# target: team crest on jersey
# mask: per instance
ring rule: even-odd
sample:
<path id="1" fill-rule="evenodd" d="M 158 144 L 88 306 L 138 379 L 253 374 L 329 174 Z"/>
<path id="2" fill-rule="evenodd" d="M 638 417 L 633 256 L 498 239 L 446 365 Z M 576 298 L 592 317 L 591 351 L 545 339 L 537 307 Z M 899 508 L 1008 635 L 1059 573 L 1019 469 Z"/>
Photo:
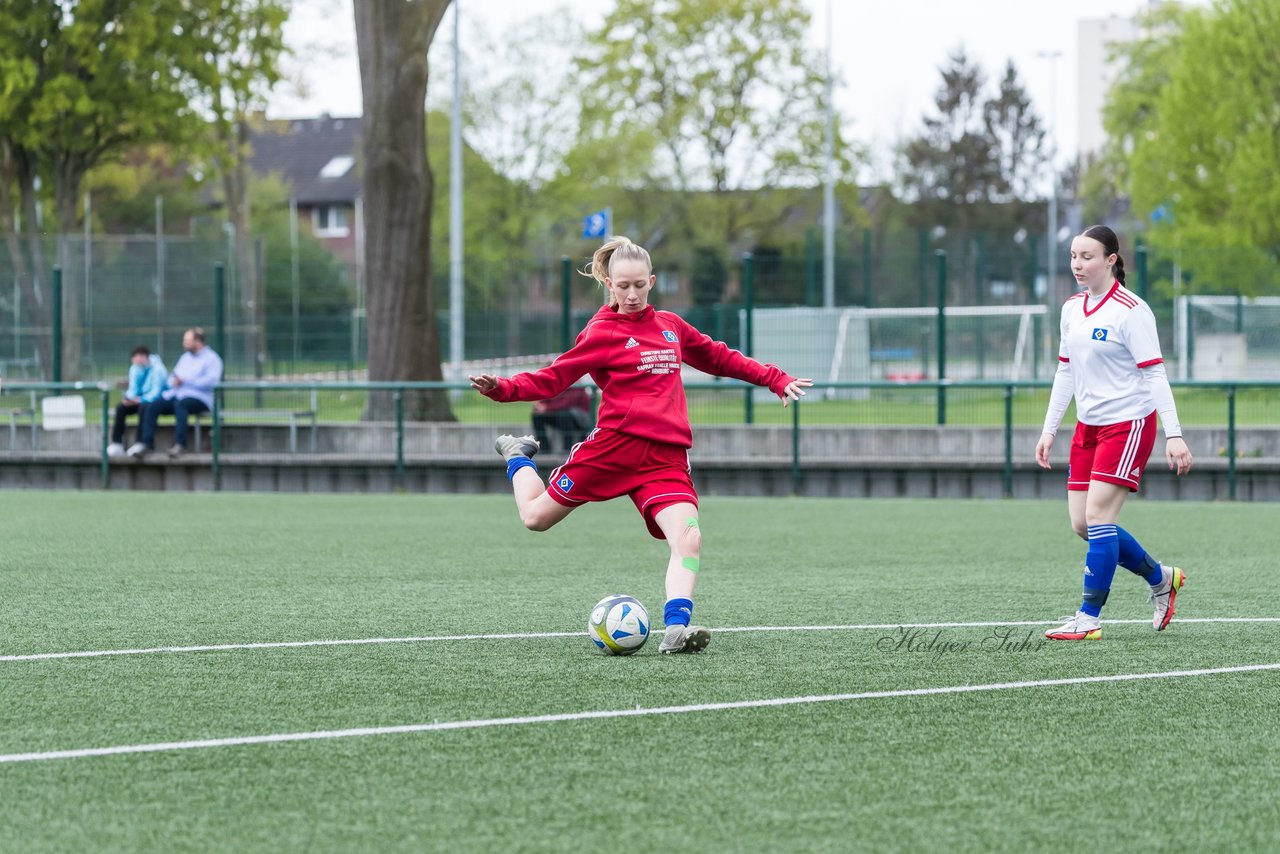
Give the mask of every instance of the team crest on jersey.
<path id="1" fill-rule="evenodd" d="M 1107 341 L 1108 329 L 1104 328 L 1094 328 L 1091 337 L 1097 341 Z"/>
<path id="2" fill-rule="evenodd" d="M 673 343 L 677 342 L 677 336 L 673 331 L 667 330 L 663 330 L 663 335 L 666 341 Z"/>
<path id="3" fill-rule="evenodd" d="M 628 349 L 639 346 L 639 342 L 633 337 L 629 337 L 629 338 L 625 345 L 625 348 Z"/>
<path id="4" fill-rule="evenodd" d="M 563 475 L 556 482 L 558 487 L 563 491 L 567 493 L 573 488 L 573 482 L 567 475 Z"/>

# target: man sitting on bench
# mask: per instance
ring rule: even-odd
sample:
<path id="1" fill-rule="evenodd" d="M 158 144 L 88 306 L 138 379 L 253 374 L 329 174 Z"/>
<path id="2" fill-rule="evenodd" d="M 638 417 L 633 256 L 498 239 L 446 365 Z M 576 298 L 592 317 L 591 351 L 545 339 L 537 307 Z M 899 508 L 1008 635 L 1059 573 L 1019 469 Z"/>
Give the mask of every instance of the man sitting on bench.
<path id="1" fill-rule="evenodd" d="M 143 412 L 139 441 L 129 448 L 128 455 L 139 459 L 153 450 L 156 425 L 159 416 L 169 414 L 175 416 L 174 443 L 167 453 L 170 458 L 177 458 L 186 452 L 188 416 L 211 411 L 213 403 L 213 390 L 222 378 L 223 362 L 219 355 L 205 344 L 204 331 L 198 327 L 185 331 L 183 339 L 184 352 L 169 377 L 169 389 L 163 392 L 160 399 L 146 406 Z"/>

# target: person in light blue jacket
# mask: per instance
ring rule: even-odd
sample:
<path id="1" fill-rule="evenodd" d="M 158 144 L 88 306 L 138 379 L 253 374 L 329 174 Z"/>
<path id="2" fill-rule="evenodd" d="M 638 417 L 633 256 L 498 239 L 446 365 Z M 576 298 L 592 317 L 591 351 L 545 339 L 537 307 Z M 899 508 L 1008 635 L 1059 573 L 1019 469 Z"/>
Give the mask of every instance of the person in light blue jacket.
<path id="1" fill-rule="evenodd" d="M 191 415 L 209 412 L 212 408 L 214 389 L 222 379 L 223 365 L 221 357 L 206 343 L 203 329 L 197 327 L 186 330 L 183 339 L 184 352 L 168 378 L 168 387 L 155 402 L 147 405 L 143 410 L 139 440 L 126 451 L 130 457 L 141 458 L 154 449 L 154 440 L 158 416 L 174 414 L 174 443 L 168 451 L 169 458 L 177 458 L 186 452 L 188 421 Z"/>
<path id="2" fill-rule="evenodd" d="M 146 346 L 140 345 L 132 350 L 127 385 L 122 399 L 116 409 L 108 455 L 115 457 L 122 456 L 124 452 L 124 438 L 127 416 L 138 414 L 140 432 L 143 407 L 159 399 L 167 384 L 168 371 L 160 355 L 152 354 Z"/>

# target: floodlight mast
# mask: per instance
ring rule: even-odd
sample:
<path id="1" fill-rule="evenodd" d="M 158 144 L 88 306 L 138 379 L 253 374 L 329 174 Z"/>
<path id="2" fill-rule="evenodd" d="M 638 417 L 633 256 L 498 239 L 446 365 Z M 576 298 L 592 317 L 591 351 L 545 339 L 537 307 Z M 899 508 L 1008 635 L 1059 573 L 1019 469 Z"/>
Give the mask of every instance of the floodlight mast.
<path id="1" fill-rule="evenodd" d="M 451 115 L 450 144 L 450 344 L 451 381 L 460 382 L 465 378 L 462 367 L 464 355 L 463 223 L 463 205 L 461 80 L 462 76 L 459 39 L 460 0 L 454 0 L 453 41 L 453 56 L 454 74 Z"/>
<path id="2" fill-rule="evenodd" d="M 1051 311 L 1057 302 L 1054 286 L 1056 275 L 1057 237 L 1057 204 L 1056 143 L 1056 62 L 1062 55 L 1062 51 L 1038 51 L 1035 56 L 1049 60 L 1050 80 L 1050 97 L 1047 126 L 1049 143 L 1050 191 L 1047 215 L 1046 266 L 1046 277 L 1045 300 Z"/>
<path id="3" fill-rule="evenodd" d="M 832 66 L 832 1 L 827 0 L 826 11 L 826 60 L 825 105 L 826 120 L 824 154 L 824 185 L 823 208 L 824 250 L 823 267 L 823 305 L 828 308 L 834 307 L 834 246 L 835 216 L 834 193 L 834 124 Z"/>

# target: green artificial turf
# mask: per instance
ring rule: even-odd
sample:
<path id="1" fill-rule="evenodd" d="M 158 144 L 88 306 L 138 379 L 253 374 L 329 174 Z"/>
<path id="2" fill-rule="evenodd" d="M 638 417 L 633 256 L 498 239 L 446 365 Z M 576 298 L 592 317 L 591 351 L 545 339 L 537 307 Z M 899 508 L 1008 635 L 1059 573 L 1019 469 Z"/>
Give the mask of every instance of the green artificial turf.
<path id="1" fill-rule="evenodd" d="M 1179 622 L 1157 635 L 1148 624 L 1106 623 L 1102 642 L 1047 644 L 1041 626 L 963 627 L 896 629 L 901 623 L 1050 621 L 1078 606 L 1083 545 L 1068 529 L 1065 501 L 882 501 L 703 498 L 704 547 L 696 616 L 716 631 L 705 655 L 659 657 L 654 640 L 629 659 L 594 654 L 583 630 L 592 604 L 613 591 L 638 596 L 660 623 L 666 546 L 649 538 L 628 501 L 584 508 L 547 534 L 525 532 L 508 497 L 1 492 L 7 535 L 0 559 L 0 655 L 244 643 L 574 632 L 570 637 L 446 640 L 0 661 L 0 755 L 207 739 L 1198 669 L 1280 663 L 1280 623 Z M 1260 672 L 836 701 L 0 764 L 0 849 L 19 851 L 516 851 L 646 850 L 1016 851 L 1087 847 L 1111 850 L 1274 850 L 1280 835 L 1273 794 L 1280 784 L 1280 672 Z M 1280 617 L 1268 576 L 1275 551 L 1274 506 L 1131 501 L 1120 521 L 1158 556 L 1182 565 L 1191 579 L 1178 604 L 1178 617 Z M 1105 619 L 1150 620 L 1143 582 L 1119 569 Z"/>

